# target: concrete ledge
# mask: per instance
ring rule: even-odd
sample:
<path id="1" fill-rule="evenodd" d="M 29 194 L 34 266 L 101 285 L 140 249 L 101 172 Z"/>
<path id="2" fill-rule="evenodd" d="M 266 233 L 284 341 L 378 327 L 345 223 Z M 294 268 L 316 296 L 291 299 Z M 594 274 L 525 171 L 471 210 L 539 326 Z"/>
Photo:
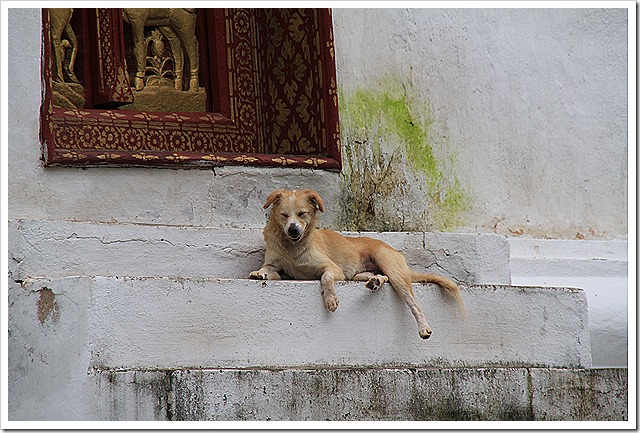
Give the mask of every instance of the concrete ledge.
<path id="1" fill-rule="evenodd" d="M 599 367 L 626 367 L 628 358 L 628 294 L 629 290 L 628 271 L 628 240 L 566 240 L 510 238 L 512 281 L 512 285 L 559 286 L 569 285 L 582 288 L 587 296 L 589 307 L 589 316 L 593 365 Z"/>
<path id="2" fill-rule="evenodd" d="M 116 420 L 155 420 L 220 421 L 251 420 L 341 420 L 350 421 L 391 420 L 614 420 L 623 421 L 628 419 L 628 382 L 626 369 L 596 369 L 494 368 L 456 368 L 452 369 L 344 369 L 298 370 L 230 369 L 162 371 L 97 371 L 93 373 L 96 415 L 99 419 Z"/>
<path id="3" fill-rule="evenodd" d="M 175 277 L 179 276 L 200 277 L 243 278 L 261 266 L 264 256 L 264 243 L 261 229 L 214 228 L 183 226 L 156 226 L 58 221 L 24 220 L 10 220 L 8 233 L 10 257 L 10 270 L 15 280 L 39 277 L 55 278 L 78 275 L 120 276 Z M 492 234 L 399 233 L 362 233 L 383 240 L 406 254 L 408 262 L 418 271 L 437 273 L 467 284 L 510 284 L 509 245 L 504 237 Z"/>
<path id="4" fill-rule="evenodd" d="M 89 309 L 87 343 L 91 349 L 91 365 L 96 368 L 157 369 L 247 367 L 406 366 L 429 367 L 510 366 L 587 367 L 591 366 L 586 298 L 580 289 L 494 286 L 463 287 L 462 294 L 468 312 L 464 318 L 451 297 L 435 285 L 414 285 L 414 290 L 434 331 L 433 337 L 425 341 L 419 338 L 413 316 L 388 284 L 372 293 L 360 283 L 340 283 L 337 289 L 341 304 L 334 314 L 324 308 L 318 281 L 275 281 L 263 282 L 249 280 L 89 277 L 71 277 L 54 280 L 30 280 L 23 282 L 23 289 L 35 291 L 45 287 L 54 294 L 59 316 L 64 316 L 69 287 L 85 287 L 90 294 L 91 305 L 73 307 Z"/>
<path id="5" fill-rule="evenodd" d="M 512 238 L 508 240 L 511 251 L 511 267 L 513 275 L 524 277 L 532 276 L 583 277 L 593 276 L 598 278 L 607 277 L 626 277 L 628 272 L 628 242 L 624 240 L 606 240 L 601 241 L 585 240 L 522 239 L 518 238 Z"/>

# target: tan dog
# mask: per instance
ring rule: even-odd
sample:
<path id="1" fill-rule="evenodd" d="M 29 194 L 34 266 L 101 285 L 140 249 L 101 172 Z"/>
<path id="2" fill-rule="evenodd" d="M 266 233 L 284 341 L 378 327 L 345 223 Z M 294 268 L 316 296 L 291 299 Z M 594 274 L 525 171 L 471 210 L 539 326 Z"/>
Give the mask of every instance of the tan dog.
<path id="1" fill-rule="evenodd" d="M 335 311 L 339 303 L 335 288 L 335 281 L 345 280 L 364 281 L 367 288 L 375 290 L 388 281 L 409 307 L 417 322 L 421 339 L 427 339 L 433 333 L 412 291 L 411 282 L 436 283 L 451 293 L 459 304 L 464 309 L 458 287 L 452 280 L 436 275 L 416 273 L 409 268 L 403 255 L 382 241 L 366 237 L 350 238 L 329 230 L 316 229 L 316 212 L 324 210 L 323 202 L 317 192 L 310 190 L 277 190 L 269 194 L 263 208 L 273 207 L 263 232 L 266 243 L 265 261 L 261 269 L 250 273 L 249 278 L 267 280 L 281 279 L 280 271 L 293 279 L 320 279 L 321 291 L 326 306 L 331 312 Z"/>

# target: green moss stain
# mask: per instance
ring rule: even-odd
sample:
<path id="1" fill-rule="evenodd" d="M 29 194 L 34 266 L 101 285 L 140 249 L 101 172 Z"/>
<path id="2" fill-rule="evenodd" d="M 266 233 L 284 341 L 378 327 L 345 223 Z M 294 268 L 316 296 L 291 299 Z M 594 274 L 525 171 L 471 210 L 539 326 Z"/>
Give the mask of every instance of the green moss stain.
<path id="1" fill-rule="evenodd" d="M 469 199 L 461 187 L 458 180 L 454 179 L 453 181 L 444 192 L 439 209 L 439 211 L 436 216 L 437 220 L 436 220 L 438 227 L 444 230 L 448 230 L 460 225 L 462 222 L 460 218 L 460 215 L 469 208 Z"/>
<path id="2" fill-rule="evenodd" d="M 417 107 L 410 100 L 406 86 L 400 84 L 395 80 L 387 78 L 384 84 L 370 88 L 358 88 L 352 92 L 339 91 L 344 166 L 342 188 L 343 206 L 342 225 L 349 230 L 450 230 L 461 224 L 460 216 L 469 206 L 469 198 L 449 168 L 455 164 L 454 157 L 448 162 L 449 170 L 435 158 L 432 146 L 435 138 L 435 120 L 430 107 Z M 424 194 L 423 207 L 422 214 L 413 217 L 413 221 L 408 221 L 398 211 L 396 216 L 380 210 L 392 196 L 408 194 L 409 188 L 418 187 Z"/>

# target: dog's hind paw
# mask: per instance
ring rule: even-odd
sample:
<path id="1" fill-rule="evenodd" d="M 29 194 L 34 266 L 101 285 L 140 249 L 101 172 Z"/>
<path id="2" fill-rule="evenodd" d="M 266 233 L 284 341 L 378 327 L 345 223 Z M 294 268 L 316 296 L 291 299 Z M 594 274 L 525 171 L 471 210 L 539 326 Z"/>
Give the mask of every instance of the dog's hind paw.
<path id="1" fill-rule="evenodd" d="M 384 283 L 388 281 L 388 277 L 380 275 L 375 275 L 377 276 L 372 277 L 365 283 L 365 287 L 371 290 L 371 291 L 375 291 L 379 289 Z"/>
<path id="2" fill-rule="evenodd" d="M 429 328 L 424 328 L 419 330 L 419 335 L 421 338 L 426 340 L 427 339 L 432 335 L 432 330 Z"/>

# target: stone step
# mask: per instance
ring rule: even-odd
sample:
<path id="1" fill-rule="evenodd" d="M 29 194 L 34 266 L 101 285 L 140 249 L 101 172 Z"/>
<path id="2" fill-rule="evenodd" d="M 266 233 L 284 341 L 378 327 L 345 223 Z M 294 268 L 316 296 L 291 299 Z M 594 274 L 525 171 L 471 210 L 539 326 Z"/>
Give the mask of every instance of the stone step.
<path id="1" fill-rule="evenodd" d="M 38 277 L 55 278 L 78 275 L 119 276 L 171 277 L 182 276 L 196 277 L 243 278 L 261 266 L 264 256 L 264 244 L 261 228 L 215 228 L 184 226 L 157 226 L 63 221 L 11 220 L 9 224 L 8 237 L 10 256 L 10 271 L 15 281 Z M 406 254 L 408 262 L 416 271 L 440 274 L 468 284 L 510 284 L 509 245 L 504 237 L 493 234 L 474 234 L 394 232 L 390 233 L 361 233 L 382 240 Z"/>
<path id="2" fill-rule="evenodd" d="M 552 421 L 580 420 L 621 421 L 628 420 L 628 378 L 627 369 L 486 368 L 359 368 L 339 369 L 211 369 L 150 371 L 132 370 L 128 371 L 96 370 L 91 373 L 93 386 L 90 411 L 96 419 L 111 420 L 238 421 L 393 421 L 538 420 Z"/>
<path id="3" fill-rule="evenodd" d="M 593 365 L 597 367 L 626 367 L 628 362 L 628 294 L 630 290 L 628 275 L 628 240 L 563 240 L 510 238 L 512 281 L 513 285 L 557 286 L 569 285 L 582 288 L 587 295 L 589 307 L 589 320 Z"/>
<path id="4" fill-rule="evenodd" d="M 511 264 L 512 274 L 521 277 L 553 276 L 560 277 L 606 277 L 615 278 L 626 277 L 628 272 L 628 242 L 624 240 L 608 240 L 604 241 L 586 240 L 564 240 L 512 238 L 508 240 L 511 252 Z"/>
<path id="5" fill-rule="evenodd" d="M 552 367 L 591 367 L 591 359 L 586 298 L 581 289 L 521 287 L 482 285 L 462 287 L 461 294 L 466 306 L 466 314 L 462 315 L 452 297 L 433 284 L 414 284 L 414 291 L 434 332 L 429 340 L 420 340 L 413 316 L 387 283 L 375 293 L 356 282 L 341 282 L 336 286 L 340 302 L 337 312 L 331 313 L 324 308 L 318 281 L 263 281 L 223 279 L 189 278 L 68 277 L 57 279 L 23 280 L 22 289 L 32 292 L 50 291 L 49 304 L 55 303 L 58 316 L 64 316 L 66 305 L 75 310 L 86 310 L 87 325 L 87 344 L 91 349 L 91 367 L 103 369 L 161 369 L 242 367 L 246 368 L 353 367 L 411 366 L 416 367 L 496 367 L 515 366 Z"/>

